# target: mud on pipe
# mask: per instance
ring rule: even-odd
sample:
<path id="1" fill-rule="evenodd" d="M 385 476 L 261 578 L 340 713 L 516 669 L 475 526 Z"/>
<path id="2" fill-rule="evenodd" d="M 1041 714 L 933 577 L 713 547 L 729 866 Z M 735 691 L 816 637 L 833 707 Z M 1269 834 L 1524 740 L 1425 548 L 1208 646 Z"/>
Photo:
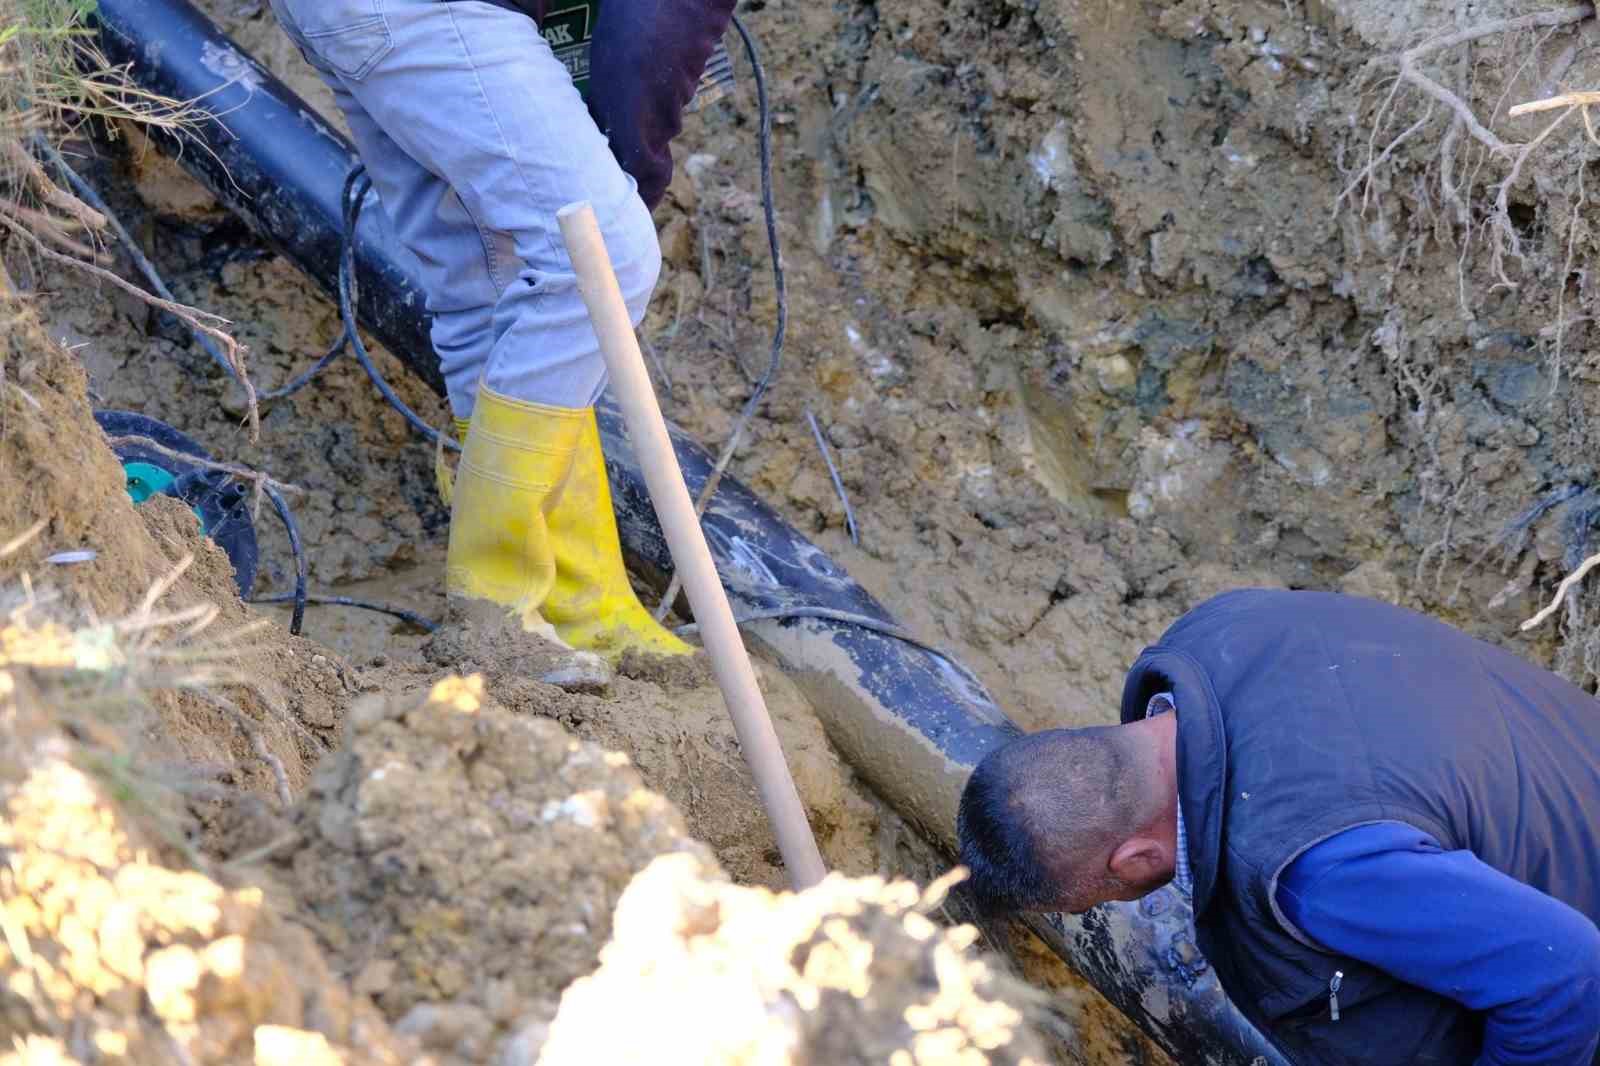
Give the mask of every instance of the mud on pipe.
<path id="1" fill-rule="evenodd" d="M 334 295 L 341 233 L 340 190 L 356 158 L 351 147 L 304 102 L 184 0 L 98 0 L 102 48 L 142 89 L 178 99 L 200 99 L 211 116 L 196 128 L 204 149 L 157 132 L 157 142 L 266 242 Z M 751 624 L 747 632 L 769 649 L 810 698 L 835 745 L 877 792 L 930 839 L 953 851 L 956 806 L 966 777 L 983 754 L 1018 732 L 974 676 L 954 660 L 859 626 L 819 618 L 793 617 Z M 1106 905 L 1080 918 L 1055 914 L 1030 923 L 1049 945 L 1179 1062 L 1240 1066 L 1273 1066 L 1284 1061 L 1233 1007 L 1195 947 L 1189 906 L 1169 887 L 1137 903 Z M 722 579 L 740 613 L 821 608 L 865 616 L 893 627 L 893 617 L 838 566 L 738 481 L 725 477 L 703 521 Z M 443 387 L 414 263 L 376 211 L 363 213 L 356 237 L 359 320 L 409 368 L 441 394 Z M 634 561 L 663 573 L 671 560 L 617 411 L 602 403 L 600 423 L 624 547 Z M 710 454 L 674 427 L 672 443 L 694 494 L 713 469 Z"/>

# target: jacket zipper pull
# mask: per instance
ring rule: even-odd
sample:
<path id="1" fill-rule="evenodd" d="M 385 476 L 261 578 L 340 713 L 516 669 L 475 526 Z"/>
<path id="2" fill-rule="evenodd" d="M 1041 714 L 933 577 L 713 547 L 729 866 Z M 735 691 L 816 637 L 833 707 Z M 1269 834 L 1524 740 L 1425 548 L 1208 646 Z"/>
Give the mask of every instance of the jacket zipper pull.
<path id="1" fill-rule="evenodd" d="M 1331 1020 L 1335 1022 L 1340 1021 L 1340 1011 L 1338 997 L 1344 975 L 1342 971 L 1336 971 L 1329 984 L 1329 1005 Z"/>

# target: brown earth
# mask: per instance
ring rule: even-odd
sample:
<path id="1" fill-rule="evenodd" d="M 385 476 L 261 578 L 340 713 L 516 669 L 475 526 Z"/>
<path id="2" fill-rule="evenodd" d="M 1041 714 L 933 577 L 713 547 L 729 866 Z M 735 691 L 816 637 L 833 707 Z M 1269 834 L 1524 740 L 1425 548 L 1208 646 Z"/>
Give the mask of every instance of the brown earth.
<path id="1" fill-rule="evenodd" d="M 16 921 L 69 957 L 24 994 L 26 1018 L 6 1027 L 41 1055 L 75 1028 L 139 1062 L 176 1040 L 196 1061 L 229 1061 L 251 1040 L 282 1040 L 285 1054 L 344 1054 L 349 996 L 370 997 L 395 1026 L 444 1062 L 490 1062 L 505 1043 L 553 1017 L 562 988 L 593 967 L 619 892 L 650 857 L 667 848 L 690 848 L 723 877 L 705 839 L 742 883 L 780 886 L 785 878 L 725 710 L 701 661 L 670 664 L 627 658 L 615 673 L 595 658 L 544 643 L 495 613 L 461 609 L 423 647 L 423 656 L 358 669 L 237 601 L 226 559 L 181 505 L 159 501 L 135 508 L 91 416 L 83 372 L 71 355 L 44 336 L 21 301 L 7 304 L 7 363 L 27 368 L 10 375 L 0 467 L 25 477 L 28 488 L 0 554 L 0 663 L 8 693 L 21 692 L 1 718 L 17 801 L 6 846 L 32 860 L 15 859 L 1 895 L 23 909 Z M 763 664 L 760 680 L 829 867 L 843 874 L 909 873 L 928 881 L 944 867 L 929 847 L 856 783 L 790 681 Z M 173 897 L 231 898 L 208 877 L 252 856 L 273 858 L 292 924 L 315 930 L 326 954 L 304 961 L 305 939 L 247 890 L 248 920 L 172 928 Z M 153 883 L 146 946 L 77 944 L 72 930 L 109 920 L 100 912 L 35 910 L 54 895 L 98 900 L 131 862 Z M 271 1007 L 276 981 L 304 965 L 333 991 L 309 981 L 305 1007 Z M 102 833 L 58 863 L 48 855 L 80 820 L 98 818 Z M 62 550 L 92 550 L 93 559 L 67 566 L 48 561 Z M 322 759 L 306 800 L 285 812 L 278 797 L 305 795 L 310 766 Z M 168 962 L 195 988 L 160 990 Z M 599 826 L 606 846 L 572 840 L 568 822 L 586 832 Z M 580 742 L 561 723 L 636 757 Z M 162 848 L 168 864 L 145 871 L 149 848 Z M 332 1022 L 317 996 L 344 996 Z M 138 1005 L 150 1001 L 160 1022 L 149 1032 Z M 121 993 L 99 971 L 121 965 Z M 150 823 L 123 828 L 119 812 L 141 815 Z M 682 804 L 643 790 L 640 775 Z M 60 762 L 32 774 L 46 749 Z M 483 960 L 523 960 L 513 973 Z"/>
<path id="2" fill-rule="evenodd" d="M 793 306 L 789 367 L 737 470 L 927 634 L 959 650 L 1019 720 L 1034 726 L 1110 718 L 1125 663 L 1172 618 L 1218 588 L 1249 582 L 1364 592 L 1428 610 L 1595 687 L 1595 630 L 1581 603 L 1532 637 L 1517 632 L 1564 572 L 1593 550 L 1596 364 L 1589 350 L 1593 236 L 1583 211 L 1587 152 L 1580 120 L 1571 114 L 1507 184 L 1505 219 L 1521 248 L 1495 276 L 1495 197 L 1515 155 L 1493 156 L 1436 112 L 1391 153 L 1394 140 L 1430 113 L 1416 86 L 1395 87 L 1383 55 L 1446 31 L 1528 11 L 1528 6 L 1207 0 L 1178 3 L 958 3 L 767 5 L 751 15 L 774 85 L 779 191 Z M 749 94 L 691 125 L 682 142 L 687 174 L 660 215 L 670 267 L 648 328 L 673 380 L 671 412 L 701 436 L 721 436 L 775 313 L 757 210 Z M 1596 81 L 1593 24 L 1492 35 L 1421 60 L 1507 142 L 1530 141 L 1554 115 L 1507 120 L 1508 104 Z M 863 552 L 852 550 L 803 415 L 808 406 L 828 429 L 862 529 Z M 1569 485 L 1568 494 L 1523 531 L 1513 521 Z"/>
<path id="3" fill-rule="evenodd" d="M 1043 1064 L 1038 995 L 972 956 L 975 927 L 938 928 L 930 918 L 945 888 L 836 876 L 800 895 L 733 886 L 669 801 L 646 789 L 625 756 L 576 739 L 559 724 L 492 704 L 480 678 L 449 677 L 416 698 L 366 697 L 349 711 L 342 747 L 322 764 L 307 799 L 273 841 L 219 864 L 186 846 L 182 805 L 129 749 L 123 721 L 146 690 L 125 686 L 84 707 L 81 686 L 119 672 L 93 663 L 60 666 L 93 631 L 10 624 L 0 657 L 0 956 L 0 1063 L 100 1062 L 329 1066 L 394 1063 L 526 1066 L 594 1060 L 595 1049 L 614 1044 L 604 1062 L 674 1061 L 729 1064 L 874 1062 Z M 681 1014 L 647 1012 L 618 1028 L 616 1010 L 679 1002 L 717 1015 L 686 1029 Z M 132 662 L 172 648 L 102 641 Z"/>
<path id="4" fill-rule="evenodd" d="M 913 3 L 885 16 L 871 4 L 752 11 L 773 84 L 779 208 L 791 290 L 787 366 L 734 469 L 892 604 L 913 628 L 961 653 L 1017 719 L 1029 726 L 1108 719 L 1125 663 L 1170 620 L 1216 589 L 1247 582 L 1367 592 L 1434 612 L 1594 686 L 1582 602 L 1530 637 L 1516 630 L 1590 546 L 1594 361 L 1588 353 L 1587 226 L 1576 205 L 1583 131 L 1573 116 L 1538 147 L 1506 190 L 1506 217 L 1523 256 L 1501 257 L 1512 290 L 1495 275 L 1493 198 L 1509 166 L 1435 116 L 1385 155 L 1393 138 L 1423 118 L 1423 98 L 1408 84 L 1395 91 L 1381 56 L 1454 25 L 1452 6 L 1345 3 L 1201 2 L 1110 7 L 1061 0 L 1031 6 Z M 312 550 L 312 578 L 441 613 L 434 573 L 446 518 L 433 493 L 430 457 L 350 363 L 269 413 L 262 445 L 246 447 L 217 373 L 173 330 L 130 334 L 126 301 L 60 281 L 46 306 L 55 334 L 80 343 L 99 395 L 176 423 L 212 447 L 309 489 L 298 507 Z M 658 215 L 668 264 L 645 332 L 662 363 L 667 411 L 704 440 L 720 440 L 764 359 L 775 307 L 760 216 L 748 70 L 740 96 L 691 119 L 677 147 L 680 173 Z M 334 331 L 333 310 L 277 260 L 259 257 L 191 183 L 145 152 L 120 198 L 182 296 L 236 320 L 264 387 L 304 367 Z M 1535 119 L 1505 119 L 1506 103 L 1590 78 L 1587 36 L 1562 28 L 1489 37 L 1426 57 L 1436 79 L 1471 59 L 1470 104 L 1509 142 L 1537 134 Z M 324 111 L 328 96 L 258 5 L 215 5 L 221 23 Z M 318 626 L 359 657 L 419 643 L 414 632 L 329 610 Z M 862 549 L 847 543 L 840 509 L 804 417 L 809 408 L 826 429 L 862 528 Z M 385 355 L 382 363 L 409 403 L 442 424 L 443 407 Z M 266 588 L 286 588 L 281 536 L 265 522 Z M 1551 280 L 1571 258 L 1568 292 Z"/>
<path id="5" fill-rule="evenodd" d="M 377 1010 L 332 974 L 312 936 L 287 914 L 293 908 L 267 889 L 201 859 L 191 843 L 200 836 L 182 796 L 191 787 L 151 760 L 142 743 L 153 739 L 137 721 L 147 678 L 133 682 L 123 664 L 89 662 L 81 655 L 86 639 L 131 663 L 146 661 L 154 649 L 89 630 L 11 622 L 0 637 L 0 878 L 0 1060 L 9 1064 L 111 1062 L 141 1064 L 254 1062 L 263 1066 L 421 1063 L 412 1046 L 393 1036 Z"/>
<path id="6" fill-rule="evenodd" d="M 682 816 L 628 768 L 628 757 L 578 740 L 551 719 L 514 713 L 487 701 L 482 678 L 449 678 L 410 697 L 373 694 L 352 707 L 339 753 L 324 763 L 296 817 L 297 846 L 277 858 L 307 921 L 317 931 L 339 973 L 445 1062 L 494 1062 L 502 1045 L 528 1027 L 548 1022 L 563 988 L 591 970 L 610 933 L 611 913 L 632 876 L 656 856 L 682 850 L 715 864 L 705 846 L 689 837 Z"/>
<path id="7" fill-rule="evenodd" d="M 103 619 L 101 633 L 160 633 L 177 626 L 197 626 L 193 657 L 129 669 L 133 682 L 156 681 L 150 709 L 162 739 L 158 757 L 194 777 L 271 796 L 278 790 L 274 771 L 253 750 L 257 737 L 284 770 L 284 787 L 299 789 L 331 741 L 344 703 L 353 691 L 349 671 L 318 646 L 260 621 L 239 601 L 228 558 L 201 533 L 193 515 L 178 502 L 157 500 L 137 511 L 124 490 L 124 474 L 92 419 L 84 370 L 71 354 L 49 341 L 25 301 L 0 298 L 0 378 L 8 392 L 0 400 L 0 475 L 10 487 L 8 508 L 0 518 L 0 543 L 15 547 L 0 554 L 0 606 L 38 624 L 89 618 Z M 55 565 L 48 561 L 62 552 L 91 552 L 89 560 Z M 94 657 L 100 650 L 89 647 L 73 654 Z"/>
<path id="8" fill-rule="evenodd" d="M 1176 615 L 1217 590 L 1242 583 L 1345 589 L 1424 609 L 1596 687 L 1600 639 L 1580 591 L 1557 620 L 1526 636 L 1516 629 L 1593 546 L 1596 364 L 1593 352 L 1589 150 L 1576 114 L 1507 118 L 1509 104 L 1595 83 L 1594 23 L 1497 34 L 1424 54 L 1417 66 L 1507 143 L 1525 143 L 1564 118 L 1520 163 L 1436 108 L 1384 58 L 1439 34 L 1526 10 L 1518 5 L 1255 0 L 969 2 L 843 3 L 829 7 L 757 4 L 745 13 L 761 42 L 775 100 L 775 153 L 791 312 L 786 368 L 733 468 L 924 635 L 957 651 L 1026 727 L 1110 721 L 1126 663 Z M 316 585 L 443 615 L 438 574 L 446 517 L 433 491 L 432 458 L 350 362 L 266 413 L 261 443 L 250 445 L 220 375 L 178 330 L 119 294 L 49 270 L 12 270 L 54 336 L 75 346 L 96 405 L 136 408 L 182 428 L 214 451 L 294 483 Z M 356 689 L 420 693 L 453 670 L 481 670 L 492 698 L 633 754 L 644 781 L 676 802 L 738 880 L 773 885 L 779 875 L 714 694 L 699 681 L 616 676 L 561 688 L 519 671 L 499 636 L 460 619 L 432 640 L 383 619 L 331 609 L 314 613 L 307 632 L 366 667 L 362 675 L 308 642 L 263 637 L 255 676 L 285 691 L 234 695 L 298 791 Z M 776 309 L 761 229 L 750 74 L 740 58 L 741 94 L 692 119 L 678 146 L 679 175 L 657 215 L 667 264 L 645 333 L 661 363 L 667 412 L 705 441 L 720 441 L 763 363 Z M 170 594 L 180 606 L 215 593 L 225 629 L 248 618 L 228 595 L 225 565 L 178 512 L 130 512 L 89 427 L 62 414 L 87 388 L 70 361 L 9 333 L 0 468 L 22 514 L 0 516 L 0 542 L 45 515 L 52 523 L 22 554 L 0 562 L 0 580 L 67 548 L 96 547 L 97 561 L 66 569 L 65 589 L 104 616 L 119 616 L 186 552 L 199 558 Z M 225 314 L 252 348 L 252 373 L 269 388 L 308 364 L 335 331 L 333 310 L 284 264 L 264 254 L 191 183 L 152 155 L 109 155 L 89 167 L 183 299 Z M 926 850 L 853 781 L 785 680 L 763 672 L 831 861 L 848 870 L 932 874 Z M 271 797 L 274 779 L 232 717 L 189 696 L 158 704 L 163 724 L 205 780 Z M 328 101 L 258 4 L 211 4 L 213 15 L 320 107 Z M 1076 1015 L 1091 1062 L 1150 1055 L 1094 1018 L 1094 997 Z M 823 424 L 862 528 L 854 547 L 804 414 Z M 210 805 L 207 845 L 268 831 L 224 801 Z M 263 520 L 263 592 L 287 589 L 288 555 L 279 532 Z M 440 425 L 443 406 L 383 352 L 378 359 L 407 402 Z"/>

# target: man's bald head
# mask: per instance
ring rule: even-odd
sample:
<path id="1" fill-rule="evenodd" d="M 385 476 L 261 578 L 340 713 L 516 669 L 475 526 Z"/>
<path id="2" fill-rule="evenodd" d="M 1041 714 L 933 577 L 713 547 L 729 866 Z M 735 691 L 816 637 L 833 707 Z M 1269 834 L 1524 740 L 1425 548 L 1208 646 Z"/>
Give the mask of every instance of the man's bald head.
<path id="1" fill-rule="evenodd" d="M 1026 735 L 993 751 L 981 761 L 964 789 L 957 821 L 962 861 L 972 872 L 972 890 L 987 908 L 1006 911 L 1081 910 L 1106 900 L 1138 898 L 1171 878 L 1171 846 L 1162 847 L 1167 810 L 1175 799 L 1162 777 L 1155 743 L 1158 732 L 1140 725 L 1052 731 Z"/>

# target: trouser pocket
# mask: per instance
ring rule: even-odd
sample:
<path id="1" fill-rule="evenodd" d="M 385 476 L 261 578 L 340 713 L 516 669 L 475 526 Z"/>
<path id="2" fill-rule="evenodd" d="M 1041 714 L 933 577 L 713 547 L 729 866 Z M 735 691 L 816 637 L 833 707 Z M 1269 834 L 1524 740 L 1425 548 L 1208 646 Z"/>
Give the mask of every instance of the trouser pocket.
<path id="1" fill-rule="evenodd" d="M 383 0 L 273 0 L 275 11 L 291 26 L 305 47 L 324 63 L 345 78 L 358 81 L 366 77 L 393 48 L 393 39 L 383 8 Z"/>

